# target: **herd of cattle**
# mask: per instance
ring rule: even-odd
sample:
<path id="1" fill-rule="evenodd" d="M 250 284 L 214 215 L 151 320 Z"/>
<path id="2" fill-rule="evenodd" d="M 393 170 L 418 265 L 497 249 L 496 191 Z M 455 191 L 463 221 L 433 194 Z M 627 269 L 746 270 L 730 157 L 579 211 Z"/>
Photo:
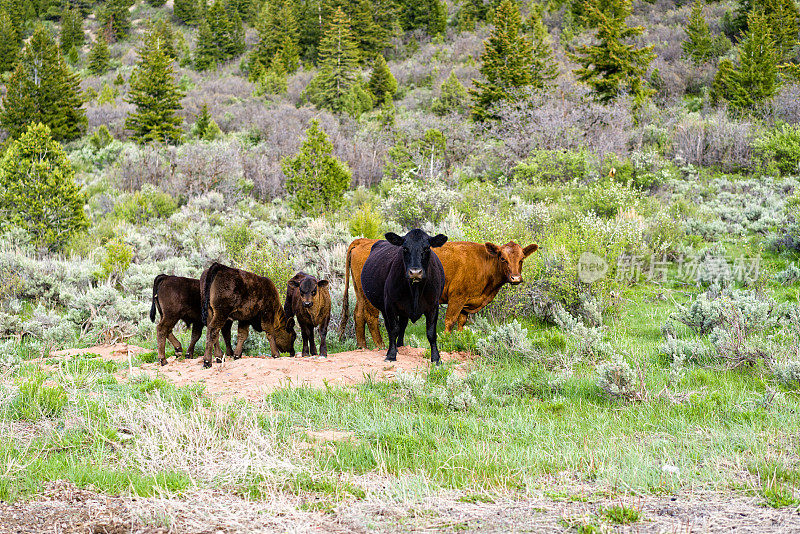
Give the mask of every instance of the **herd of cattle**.
<path id="1" fill-rule="evenodd" d="M 358 348 L 366 348 L 365 329 L 367 325 L 377 347 L 384 347 L 378 324 L 378 314 L 383 316 L 389 339 L 387 360 L 395 361 L 398 347 L 404 345 L 404 335 L 409 320 L 415 322 L 424 315 L 432 362 L 439 363 L 436 331 L 440 304 L 447 304 L 445 331 L 463 328 L 468 316 L 489 304 L 503 285 L 521 283 L 523 260 L 539 248 L 535 242 L 523 248 L 513 241 L 501 246 L 492 243 L 448 242 L 445 235 L 430 236 L 418 228 L 401 236 L 390 232 L 381 240 L 359 238 L 353 241 L 347 249 L 344 296 L 339 336 L 343 337 L 349 313 L 348 289 L 351 275 L 356 295 L 355 328 Z M 283 352 L 295 356 L 295 316 L 299 324 L 303 341 L 302 356 L 316 355 L 315 328 L 319 330 L 321 356 L 327 356 L 326 338 L 331 314 L 331 299 L 327 282 L 300 271 L 287 282 L 287 290 L 283 308 L 275 284 L 269 278 L 214 262 L 196 279 L 160 274 L 154 280 L 150 319 L 155 322 L 157 311 L 161 316 L 156 329 L 160 365 L 167 365 L 165 350 L 167 338 L 179 356 L 183 347 L 171 331 L 180 320 L 193 330 L 186 356 L 192 358 L 204 325 L 207 330 L 203 367 L 212 367 L 212 356 L 221 362 L 220 333 L 225 343 L 225 355 L 240 359 L 251 326 L 267 335 L 273 358 Z M 237 342 L 235 350 L 231 344 L 232 321 L 237 321 Z"/>

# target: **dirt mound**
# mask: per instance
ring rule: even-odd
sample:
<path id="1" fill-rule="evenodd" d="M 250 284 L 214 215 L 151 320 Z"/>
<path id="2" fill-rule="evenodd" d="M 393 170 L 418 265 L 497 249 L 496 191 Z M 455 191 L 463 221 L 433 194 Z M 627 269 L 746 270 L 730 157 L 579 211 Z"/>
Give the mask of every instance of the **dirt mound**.
<path id="1" fill-rule="evenodd" d="M 398 372 L 412 372 L 430 367 L 430 361 L 425 356 L 425 348 L 400 347 L 397 362 L 384 361 L 385 351 L 360 350 L 331 354 L 326 358 L 317 356 L 307 357 L 247 357 L 237 360 L 228 359 L 223 365 L 215 363 L 212 369 L 203 369 L 202 358 L 180 360 L 170 357 L 168 365 L 163 367 L 156 363 L 143 364 L 140 371 L 134 369 L 133 373 L 144 372 L 152 378 L 161 377 L 177 385 L 203 383 L 207 392 L 222 399 L 235 397 L 256 400 L 275 389 L 290 386 L 324 387 L 330 385 L 348 386 L 362 382 L 369 376 L 375 380 L 393 380 Z M 129 356 L 152 351 L 126 343 L 54 352 L 50 357 L 62 357 L 80 354 L 97 354 L 104 359 L 126 362 Z M 470 356 L 462 353 L 441 353 L 442 362 L 455 361 L 457 370 L 464 370 Z M 117 374 L 119 378 L 127 379 L 130 370 L 126 368 Z"/>

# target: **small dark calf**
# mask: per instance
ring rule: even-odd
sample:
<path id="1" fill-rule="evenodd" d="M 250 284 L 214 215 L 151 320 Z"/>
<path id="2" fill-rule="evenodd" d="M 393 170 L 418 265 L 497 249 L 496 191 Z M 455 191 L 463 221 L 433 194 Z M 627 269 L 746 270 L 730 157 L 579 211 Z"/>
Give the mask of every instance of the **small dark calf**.
<path id="1" fill-rule="evenodd" d="M 157 310 L 161 317 L 156 328 L 158 353 L 161 366 L 168 364 L 165 353 L 167 338 L 175 349 L 176 357 L 183 353 L 182 345 L 172 332 L 176 324 L 183 320 L 187 327 L 192 329 L 190 344 L 186 354 L 186 358 L 193 358 L 195 346 L 202 333 L 200 280 L 190 278 L 160 274 L 154 279 L 152 301 L 150 312 L 150 321 L 155 322 Z M 227 322 L 221 330 L 222 335 L 225 342 L 227 355 L 233 354 L 231 343 L 231 322 Z"/>
<path id="2" fill-rule="evenodd" d="M 389 338 L 389 346 L 385 360 L 396 361 L 397 347 L 404 345 L 404 335 L 409 319 L 414 323 L 424 314 L 426 319 L 426 333 L 431 349 L 431 361 L 438 364 L 440 359 L 436 334 L 439 305 L 445 282 L 444 269 L 439 259 L 432 249 L 443 246 L 448 237 L 442 234 L 432 237 L 420 229 L 414 229 L 402 237 L 390 232 L 384 235 L 388 241 L 379 241 L 373 245 L 361 273 L 361 285 L 367 300 L 383 314 Z"/>
<path id="3" fill-rule="evenodd" d="M 236 348 L 233 352 L 233 359 L 241 358 L 244 342 L 248 337 L 250 324 L 257 331 L 264 331 L 268 337 L 272 356 L 277 358 L 280 352 L 287 352 L 294 356 L 294 342 L 296 338 L 293 319 L 287 319 L 280 303 L 277 289 L 270 279 L 250 272 L 225 266 L 215 262 L 204 271 L 200 279 L 201 297 L 201 316 L 207 328 L 207 340 L 204 358 L 204 367 L 211 368 L 211 348 L 217 343 L 220 331 L 228 320 L 239 320 Z"/>
<path id="4" fill-rule="evenodd" d="M 301 331 L 303 342 L 302 356 L 307 356 L 317 354 L 314 336 L 314 328 L 319 326 L 320 342 L 320 355 L 327 357 L 326 335 L 330 320 L 331 302 L 327 280 L 318 280 L 314 277 L 299 271 L 287 284 L 287 292 L 284 307 L 284 311 L 287 318 L 291 318 L 296 315 Z"/>

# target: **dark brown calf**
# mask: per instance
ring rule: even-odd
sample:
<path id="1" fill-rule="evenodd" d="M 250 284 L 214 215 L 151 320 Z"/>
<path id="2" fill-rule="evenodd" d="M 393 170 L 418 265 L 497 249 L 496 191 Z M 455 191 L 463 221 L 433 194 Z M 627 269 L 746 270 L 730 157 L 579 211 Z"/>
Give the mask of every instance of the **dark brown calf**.
<path id="1" fill-rule="evenodd" d="M 165 352 L 167 338 L 175 349 L 176 357 L 183 353 L 182 345 L 172 332 L 176 324 L 183 320 L 187 327 L 192 329 L 191 338 L 186 357 L 194 358 L 194 348 L 202 333 L 200 281 L 197 279 L 161 274 L 154 279 L 152 301 L 150 312 L 150 321 L 155 322 L 156 310 L 161 316 L 156 328 L 159 360 L 162 366 L 167 364 Z M 226 347 L 226 354 L 232 354 L 231 339 L 231 323 L 227 322 L 221 331 Z"/>
<path id="2" fill-rule="evenodd" d="M 234 360 L 241 357 L 243 345 L 249 334 L 249 324 L 257 331 L 264 331 L 268 337 L 272 356 L 277 358 L 280 352 L 287 352 L 294 356 L 294 319 L 288 320 L 280 303 L 277 289 L 271 280 L 246 271 L 225 266 L 215 262 L 204 271 L 200 279 L 201 297 L 201 316 L 207 328 L 207 340 L 204 358 L 204 367 L 211 368 L 211 349 L 218 341 L 220 331 L 228 320 L 239 320 L 237 344 L 233 354 Z"/>
<path id="3" fill-rule="evenodd" d="M 331 302 L 327 280 L 318 280 L 314 277 L 299 271 L 287 284 L 287 292 L 284 307 L 284 311 L 287 318 L 291 318 L 296 315 L 301 331 L 303 342 L 302 356 L 304 356 L 313 355 L 317 354 L 314 336 L 314 328 L 318 326 L 320 335 L 320 355 L 327 357 L 326 335 L 330 320 Z"/>

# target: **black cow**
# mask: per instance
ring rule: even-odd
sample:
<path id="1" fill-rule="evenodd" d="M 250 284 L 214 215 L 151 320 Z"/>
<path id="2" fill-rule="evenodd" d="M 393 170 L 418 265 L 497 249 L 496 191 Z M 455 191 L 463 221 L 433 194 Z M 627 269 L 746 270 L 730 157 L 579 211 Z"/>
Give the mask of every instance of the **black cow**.
<path id="1" fill-rule="evenodd" d="M 421 229 L 412 229 L 403 238 L 392 232 L 385 234 L 386 241 L 381 240 L 373 245 L 361 272 L 361 284 L 367 300 L 383 314 L 389 338 L 389 345 L 386 360 L 396 361 L 397 347 L 404 345 L 404 335 L 409 319 L 414 323 L 424 314 L 426 319 L 426 334 L 431 347 L 431 361 L 439 364 L 439 358 L 436 334 L 440 298 L 445 284 L 444 268 L 436 254 L 431 252 L 431 248 L 441 247 L 447 240 L 447 236 L 440 234 L 432 238 Z"/>

